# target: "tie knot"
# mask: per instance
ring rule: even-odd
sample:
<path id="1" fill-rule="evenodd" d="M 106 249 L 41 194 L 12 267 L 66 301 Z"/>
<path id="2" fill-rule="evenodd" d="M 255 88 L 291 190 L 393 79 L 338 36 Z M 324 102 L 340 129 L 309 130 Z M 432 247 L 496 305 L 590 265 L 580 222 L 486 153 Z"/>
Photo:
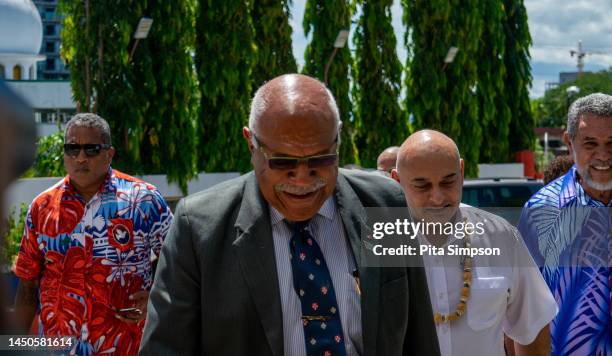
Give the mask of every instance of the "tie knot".
<path id="1" fill-rule="evenodd" d="M 309 226 L 310 220 L 300 221 L 293 221 L 285 220 L 288 226 L 290 227 L 292 231 L 297 232 L 302 232 L 307 231 L 309 230 Z"/>

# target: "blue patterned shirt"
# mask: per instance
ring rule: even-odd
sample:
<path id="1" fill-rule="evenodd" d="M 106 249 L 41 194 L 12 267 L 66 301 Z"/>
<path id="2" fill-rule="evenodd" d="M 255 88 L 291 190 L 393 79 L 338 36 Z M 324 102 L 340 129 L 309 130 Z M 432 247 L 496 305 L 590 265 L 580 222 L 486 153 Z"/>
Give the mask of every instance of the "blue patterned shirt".
<path id="1" fill-rule="evenodd" d="M 563 176 L 555 180 L 536 193 L 524 206 L 519 224 L 519 229 L 534 259 L 539 266 L 545 279 L 559 306 L 559 313 L 551 324 L 552 355 L 612 355 L 612 335 L 611 318 L 612 285 L 610 252 L 612 244 L 612 215 L 610 211 L 611 204 L 605 205 L 589 196 L 579 184 L 575 165 Z"/>

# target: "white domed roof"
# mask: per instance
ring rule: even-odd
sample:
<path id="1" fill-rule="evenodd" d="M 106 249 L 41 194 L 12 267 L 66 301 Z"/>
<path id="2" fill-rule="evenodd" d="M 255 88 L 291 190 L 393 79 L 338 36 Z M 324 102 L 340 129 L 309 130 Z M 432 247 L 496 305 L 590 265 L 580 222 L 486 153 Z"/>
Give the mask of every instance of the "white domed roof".
<path id="1" fill-rule="evenodd" d="M 42 23 L 40 15 L 37 9 L 31 0 L 0 0 L 0 53 L 27 54 L 38 54 L 39 52 L 42 40 Z"/>

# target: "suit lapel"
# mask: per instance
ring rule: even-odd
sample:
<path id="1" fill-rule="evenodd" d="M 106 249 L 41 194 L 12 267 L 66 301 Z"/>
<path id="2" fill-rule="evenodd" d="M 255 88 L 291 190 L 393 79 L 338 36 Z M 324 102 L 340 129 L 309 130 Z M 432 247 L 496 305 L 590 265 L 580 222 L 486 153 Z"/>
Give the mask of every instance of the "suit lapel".
<path id="1" fill-rule="evenodd" d="M 233 245 L 244 277 L 254 302 L 265 332 L 267 340 L 274 356 L 283 356 L 283 331 L 282 312 L 276 266 L 275 256 L 269 215 L 267 206 L 258 188 L 255 176 L 251 174 L 245 185 L 242 202 L 235 224 L 238 236 Z"/>
<path id="2" fill-rule="evenodd" d="M 375 355 L 377 349 L 376 345 L 378 330 L 378 315 L 380 296 L 380 268 L 364 268 L 360 262 L 361 258 L 361 228 L 366 225 L 366 215 L 365 210 L 360 200 L 344 176 L 340 172 L 335 193 L 339 211 L 358 269 L 362 293 L 361 298 L 362 331 L 365 355 Z"/>

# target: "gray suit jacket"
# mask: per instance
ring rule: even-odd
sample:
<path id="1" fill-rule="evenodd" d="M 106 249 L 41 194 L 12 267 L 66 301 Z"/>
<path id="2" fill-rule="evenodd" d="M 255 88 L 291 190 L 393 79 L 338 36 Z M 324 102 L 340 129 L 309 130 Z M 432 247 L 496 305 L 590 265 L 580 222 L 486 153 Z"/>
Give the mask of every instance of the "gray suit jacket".
<path id="1" fill-rule="evenodd" d="M 283 355 L 283 339 L 281 307 L 269 213 L 253 172 L 182 200 L 177 207 L 174 221 L 163 247 L 149 301 L 148 314 L 141 347 L 141 355 Z M 424 271 L 420 268 L 365 268 L 360 266 L 362 325 L 365 356 L 422 355 L 439 355 L 438 345 Z M 364 207 L 385 206 L 406 206 L 400 187 L 383 177 L 372 174 L 341 169 L 335 191 L 338 207 L 353 253 L 358 257 L 360 246 L 360 226 L 365 220 Z"/>

